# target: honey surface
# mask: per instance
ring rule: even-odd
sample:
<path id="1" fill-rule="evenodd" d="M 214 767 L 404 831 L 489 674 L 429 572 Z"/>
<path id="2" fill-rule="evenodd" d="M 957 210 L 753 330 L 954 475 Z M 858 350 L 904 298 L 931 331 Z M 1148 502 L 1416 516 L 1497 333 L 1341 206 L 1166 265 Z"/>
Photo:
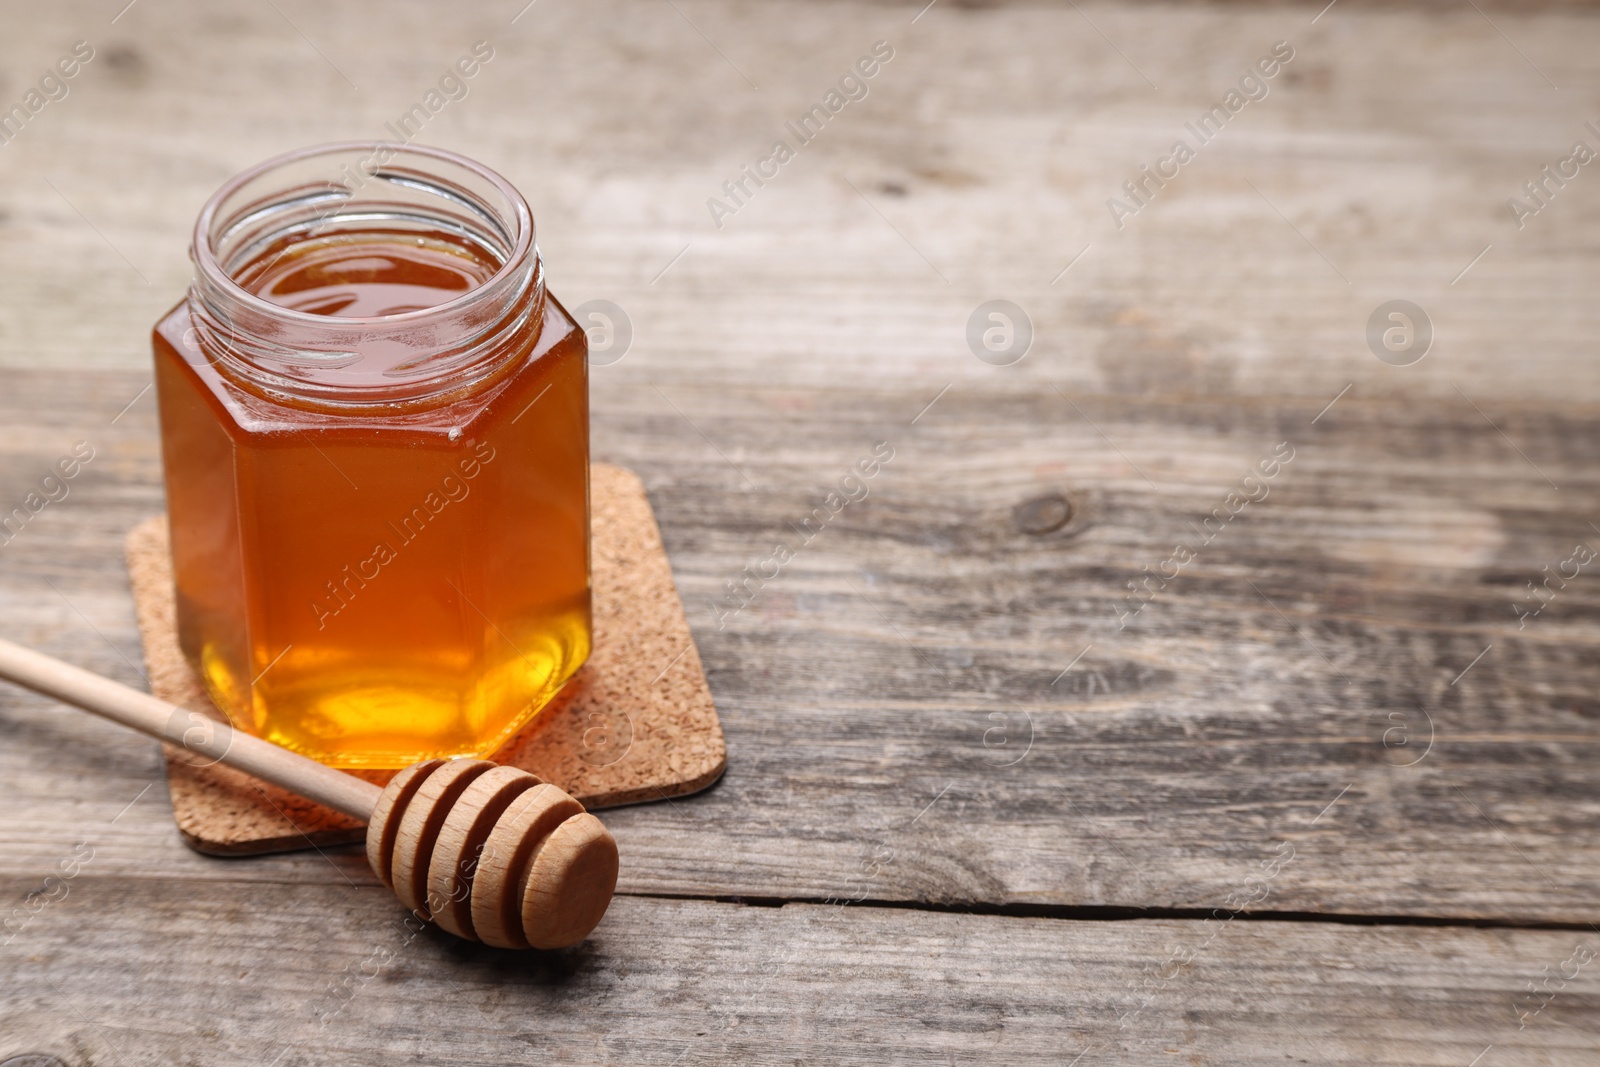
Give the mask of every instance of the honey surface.
<path id="1" fill-rule="evenodd" d="M 543 329 L 494 384 L 441 407 L 332 413 L 244 388 L 217 368 L 196 343 L 185 303 L 156 328 L 155 343 L 181 635 L 185 651 L 220 706 L 250 732 L 337 766 L 399 767 L 428 757 L 489 754 L 529 720 L 580 666 L 589 652 L 587 373 L 582 335 L 554 300 L 548 300 Z M 494 268 L 445 240 L 408 234 L 382 239 L 310 241 L 239 277 L 245 287 L 281 305 L 338 317 L 374 316 L 442 304 L 481 282 Z M 380 360 L 350 373 L 378 381 L 388 368 Z"/>

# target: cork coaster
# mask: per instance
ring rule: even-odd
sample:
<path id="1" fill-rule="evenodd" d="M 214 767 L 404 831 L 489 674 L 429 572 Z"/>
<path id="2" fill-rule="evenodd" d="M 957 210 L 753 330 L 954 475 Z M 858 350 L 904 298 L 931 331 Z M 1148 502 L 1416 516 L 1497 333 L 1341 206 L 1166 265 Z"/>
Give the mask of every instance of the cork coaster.
<path id="1" fill-rule="evenodd" d="M 720 723 L 651 508 L 639 478 L 627 469 L 597 463 L 591 470 L 594 647 L 588 662 L 547 709 L 491 759 L 525 769 L 560 787 L 590 808 L 605 808 L 691 794 L 713 785 L 727 765 Z M 364 827 L 352 819 L 223 766 L 194 767 L 183 750 L 166 746 L 168 782 L 178 829 L 193 849 L 212 855 L 264 854 L 363 841 Z M 156 517 L 133 529 L 126 540 L 127 557 L 152 693 L 167 701 L 222 720 L 179 649 L 166 517 Z M 383 785 L 395 771 L 363 771 L 359 776 Z"/>

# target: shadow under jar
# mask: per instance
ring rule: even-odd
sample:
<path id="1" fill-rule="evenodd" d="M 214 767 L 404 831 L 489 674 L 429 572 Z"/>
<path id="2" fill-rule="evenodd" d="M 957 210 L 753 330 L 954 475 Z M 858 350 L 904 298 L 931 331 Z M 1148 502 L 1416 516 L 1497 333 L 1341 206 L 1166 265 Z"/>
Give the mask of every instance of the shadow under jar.
<path id="1" fill-rule="evenodd" d="M 506 180 L 461 156 L 433 149 L 373 143 L 315 147 L 275 158 L 231 180 L 205 204 L 191 248 L 196 270 L 189 296 L 156 326 L 153 337 L 181 646 L 215 701 L 242 729 L 336 767 L 392 768 L 435 757 L 488 756 L 535 716 L 587 659 L 591 645 L 587 359 L 585 334 L 546 290 L 529 207 Z"/>

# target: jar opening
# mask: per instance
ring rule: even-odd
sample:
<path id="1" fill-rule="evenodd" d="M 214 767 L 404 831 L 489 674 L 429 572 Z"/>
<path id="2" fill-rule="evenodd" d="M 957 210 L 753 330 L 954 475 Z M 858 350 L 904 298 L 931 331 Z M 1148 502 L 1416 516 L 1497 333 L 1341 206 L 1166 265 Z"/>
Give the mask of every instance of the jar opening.
<path id="1" fill-rule="evenodd" d="M 197 222 L 192 253 L 197 268 L 192 294 L 198 343 L 225 371 L 271 393 L 346 405 L 385 403 L 457 392 L 491 375 L 518 351 L 517 340 L 536 333 L 543 310 L 543 282 L 530 210 L 518 192 L 499 175 L 463 157 L 441 150 L 372 142 L 315 147 L 272 159 L 231 180 L 209 200 Z"/>

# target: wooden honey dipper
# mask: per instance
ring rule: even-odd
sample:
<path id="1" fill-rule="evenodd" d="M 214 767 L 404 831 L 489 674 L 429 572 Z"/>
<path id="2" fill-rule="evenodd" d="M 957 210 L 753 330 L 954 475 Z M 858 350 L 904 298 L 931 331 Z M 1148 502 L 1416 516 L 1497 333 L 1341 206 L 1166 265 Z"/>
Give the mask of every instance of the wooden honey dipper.
<path id="1" fill-rule="evenodd" d="M 610 831 L 567 793 L 527 772 L 481 760 L 428 760 L 403 770 L 384 789 L 193 712 L 13 643 L 0 640 L 0 677 L 232 767 L 368 823 L 367 854 L 373 870 L 413 913 L 459 936 L 503 948 L 565 948 L 582 942 L 601 920 L 615 891 L 619 853 Z"/>

